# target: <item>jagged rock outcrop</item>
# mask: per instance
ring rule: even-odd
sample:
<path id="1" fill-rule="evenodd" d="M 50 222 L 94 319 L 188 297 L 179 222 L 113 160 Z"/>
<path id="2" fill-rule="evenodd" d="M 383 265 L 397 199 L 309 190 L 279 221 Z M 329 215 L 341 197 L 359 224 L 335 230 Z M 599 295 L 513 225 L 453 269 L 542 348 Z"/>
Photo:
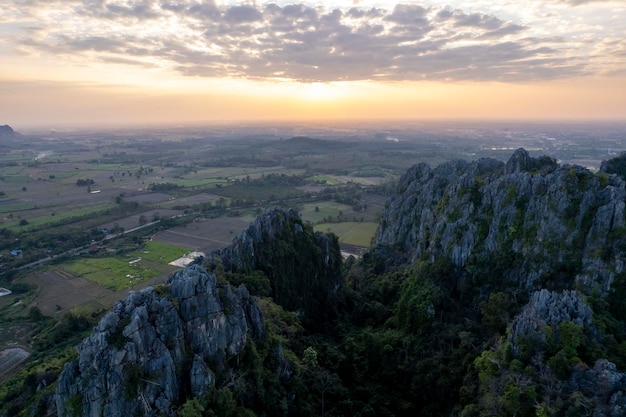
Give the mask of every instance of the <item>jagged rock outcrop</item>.
<path id="1" fill-rule="evenodd" d="M 509 329 L 507 338 L 513 357 L 518 358 L 524 355 L 528 356 L 530 351 L 535 352 L 535 358 L 529 361 L 539 370 L 544 379 L 548 379 L 547 375 L 563 373 L 559 379 L 552 378 L 552 387 L 545 387 L 545 397 L 553 396 L 552 402 L 566 403 L 574 398 L 574 409 L 583 408 L 597 417 L 616 417 L 626 415 L 626 374 L 618 370 L 615 364 L 605 359 L 597 359 L 593 365 L 586 365 L 577 358 L 566 358 L 571 354 L 576 354 L 582 339 L 586 334 L 592 338 L 599 330 L 594 327 L 592 310 L 577 291 L 567 290 L 561 292 L 549 291 L 544 289 L 534 293 L 522 312 L 514 320 Z M 556 353 L 553 346 L 559 343 L 563 349 Z M 571 366 L 572 361 L 580 361 L 575 366 Z M 499 381 L 506 381 L 505 373 Z"/>
<path id="2" fill-rule="evenodd" d="M 604 359 L 599 359 L 592 368 L 581 367 L 577 367 L 569 380 L 564 386 L 564 390 L 574 393 L 575 392 L 580 393 L 579 397 L 587 400 L 586 408 L 593 411 L 593 417 L 621 417 L 626 415 L 626 374 L 617 370 L 616 365 Z"/>
<path id="3" fill-rule="evenodd" d="M 548 337 L 547 332 L 557 331 L 558 326 L 563 323 L 572 323 L 578 326 L 591 326 L 593 317 L 592 309 L 584 301 L 582 297 L 577 291 L 567 290 L 560 292 L 550 291 L 543 289 L 534 293 L 522 312 L 516 317 L 511 325 L 508 337 L 514 353 L 517 351 L 519 341 L 524 338 L 524 342 L 531 340 L 537 344 L 546 344 Z"/>
<path id="4" fill-rule="evenodd" d="M 437 287 L 446 289 L 450 305 L 480 306 L 482 325 L 507 324 L 496 329 L 506 336 L 491 338 L 489 349 L 483 350 L 475 362 L 480 381 L 477 400 L 469 404 L 462 415 L 572 415 L 619 416 L 626 412 L 626 375 L 616 369 L 624 363 L 617 344 L 623 342 L 623 313 L 614 304 L 622 302 L 626 251 L 625 184 L 626 156 L 604 163 L 599 174 L 578 166 L 559 165 L 550 157 L 533 158 L 524 149 L 517 149 L 506 163 L 490 159 L 482 159 L 472 162 L 454 161 L 432 168 L 425 164 L 414 165 L 398 182 L 398 195 L 387 202 L 375 240 L 375 245 L 368 255 L 377 267 L 382 263 L 389 269 L 415 262 L 434 266 L 426 279 L 432 279 Z M 414 293 L 406 299 L 419 306 Z M 418 280 L 417 289 L 429 288 Z M 413 313 L 409 310 L 399 310 L 407 316 Z M 474 313 L 469 307 L 466 312 L 471 318 Z M 517 409 L 525 402 L 526 410 Z"/>
<path id="5" fill-rule="evenodd" d="M 272 299 L 288 310 L 297 310 L 304 313 L 305 319 L 312 316 L 319 320 L 332 309 L 329 297 L 341 284 L 341 253 L 336 236 L 313 231 L 309 225 L 305 225 L 297 213 L 290 209 L 273 208 L 267 210 L 254 221 L 250 226 L 234 239 L 231 245 L 208 255 L 208 263 L 215 262 L 219 258 L 226 271 L 249 273 L 255 270 L 262 271 L 269 279 L 272 291 Z"/>
<path id="6" fill-rule="evenodd" d="M 574 279 L 589 287 L 596 286 L 607 292 L 616 274 L 624 271 L 625 215 L 626 183 L 618 175 L 595 174 L 582 167 L 567 165 L 560 166 L 549 157 L 533 158 L 523 149 L 518 149 L 506 164 L 492 159 L 481 159 L 473 162 L 455 161 L 443 164 L 433 169 L 425 164 L 414 165 L 398 182 L 399 195 L 388 200 L 374 244 L 391 247 L 413 260 L 425 259 L 432 260 L 441 255 L 447 256 L 461 269 L 477 264 L 490 264 L 492 272 L 524 289 L 532 290 L 539 281 L 563 288 L 563 279 L 571 283 Z"/>
<path id="7" fill-rule="evenodd" d="M 186 395 L 203 396 L 211 390 L 215 381 L 213 373 L 218 370 L 224 372 L 225 360 L 238 354 L 244 347 L 249 336 L 258 339 L 264 338 L 264 324 L 262 315 L 256 303 L 243 285 L 233 291 L 228 285 L 218 286 L 216 276 L 196 263 L 174 274 L 166 284 L 132 293 L 122 301 L 117 302 L 112 311 L 105 315 L 89 337 L 83 341 L 78 350 L 78 358 L 66 365 L 58 381 L 55 398 L 59 416 L 99 416 L 124 417 L 133 415 L 150 416 L 175 416 L 175 408 Z"/>

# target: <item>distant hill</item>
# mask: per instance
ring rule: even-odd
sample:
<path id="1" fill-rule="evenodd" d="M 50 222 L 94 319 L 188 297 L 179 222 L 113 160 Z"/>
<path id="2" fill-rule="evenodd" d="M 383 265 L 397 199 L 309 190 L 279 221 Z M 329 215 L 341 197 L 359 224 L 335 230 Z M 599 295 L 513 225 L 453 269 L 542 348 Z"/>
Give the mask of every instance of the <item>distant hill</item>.
<path id="1" fill-rule="evenodd" d="M 0 137 L 9 136 L 15 136 L 18 134 L 8 125 L 2 125 L 4 126 L 0 126 Z"/>

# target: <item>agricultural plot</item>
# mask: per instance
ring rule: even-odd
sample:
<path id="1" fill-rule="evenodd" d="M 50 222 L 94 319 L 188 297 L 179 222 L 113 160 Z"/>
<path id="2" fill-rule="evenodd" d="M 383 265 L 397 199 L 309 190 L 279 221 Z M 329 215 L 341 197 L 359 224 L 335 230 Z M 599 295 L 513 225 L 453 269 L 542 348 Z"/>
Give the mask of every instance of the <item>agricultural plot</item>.
<path id="1" fill-rule="evenodd" d="M 180 245 L 175 245 L 163 242 L 152 240 L 146 244 L 144 251 L 138 252 L 132 254 L 138 256 L 145 260 L 156 263 L 168 263 L 182 256 L 188 252 L 187 246 L 183 247 Z"/>
<path id="2" fill-rule="evenodd" d="M 34 181 L 31 177 L 22 175 L 6 175 L 8 176 L 3 176 L 2 182 L 6 184 L 13 184 L 24 185 L 30 183 Z"/>
<path id="3" fill-rule="evenodd" d="M 301 218 L 314 224 L 325 222 L 343 221 L 366 222 L 378 223 L 378 216 L 384 208 L 386 197 L 373 194 L 365 193 L 362 198 L 363 209 L 356 211 L 350 206 L 332 201 L 322 201 L 304 204 L 300 212 Z"/>
<path id="4" fill-rule="evenodd" d="M 31 228 L 38 227 L 48 224 L 58 223 L 70 218 L 83 216 L 96 211 L 105 210 L 114 207 L 114 203 L 104 203 L 102 204 L 98 204 L 80 207 L 73 210 L 61 211 L 59 213 L 53 212 L 53 214 L 43 214 L 37 215 L 42 211 L 31 211 L 31 216 L 28 217 L 28 226 L 19 226 L 19 220 L 15 220 L 11 223 L 6 224 L 6 228 L 13 229 L 19 228 L 20 231 L 26 231 Z"/>
<path id="5" fill-rule="evenodd" d="M 214 194 L 206 193 L 198 193 L 200 194 L 189 195 L 191 196 L 182 197 L 177 199 L 178 203 L 189 204 L 195 204 L 212 202 L 220 199 L 220 196 Z"/>
<path id="6" fill-rule="evenodd" d="M 0 324 L 0 349 L 10 348 L 20 346 L 27 346 L 30 341 L 30 336 L 34 327 L 36 326 L 30 323 L 22 321 L 12 321 Z"/>
<path id="7" fill-rule="evenodd" d="M 329 219 L 336 219 L 340 214 L 349 216 L 355 214 L 351 207 L 347 205 L 328 201 L 320 201 L 320 202 L 304 204 L 300 214 L 303 220 L 315 224 L 323 222 Z"/>
<path id="8" fill-rule="evenodd" d="M 215 193 L 221 196 L 235 199 L 269 201 L 294 198 L 303 196 L 304 192 L 297 187 L 283 186 L 260 186 L 252 185 L 248 186 L 238 185 L 231 185 L 233 186 L 224 187 L 215 189 Z"/>
<path id="9" fill-rule="evenodd" d="M 118 291 L 155 278 L 161 275 L 173 272 L 177 268 L 172 268 L 168 263 L 184 255 L 188 250 L 179 246 L 154 241 L 148 243 L 143 251 L 130 254 L 128 258 L 115 258 L 111 257 L 101 258 L 87 258 L 74 260 L 64 264 L 64 269 L 72 273 L 111 291 Z"/>
<path id="10" fill-rule="evenodd" d="M 319 183 L 323 184 L 327 186 L 332 185 L 337 185 L 342 184 L 342 181 L 341 181 L 335 177 L 330 175 L 316 175 L 308 178 L 306 179 L 315 183 Z"/>
<path id="11" fill-rule="evenodd" d="M 156 241 L 188 247 L 201 252 L 209 252 L 230 245 L 234 237 L 238 235 L 241 231 L 249 226 L 250 222 L 250 218 L 232 217 L 221 217 L 223 218 L 209 219 L 200 222 L 196 222 L 183 226 L 170 229 L 160 232 L 152 238 Z"/>
<path id="12" fill-rule="evenodd" d="M 156 218 L 163 218 L 172 217 L 183 214 L 183 210 L 176 210 L 160 208 L 150 210 L 137 214 L 123 218 L 118 220 L 105 223 L 98 226 L 98 229 L 111 229 L 117 226 L 121 227 L 127 230 L 140 226 L 140 219 L 143 217 L 147 222 L 151 222 Z"/>
<path id="13" fill-rule="evenodd" d="M 117 291 L 124 288 L 128 288 L 137 282 L 141 282 L 158 276 L 161 272 L 156 269 L 146 267 L 143 263 L 131 263 L 127 260 L 114 258 L 94 258 L 77 260 L 64 264 L 64 268 L 73 274 L 84 278 L 103 287 L 112 291 Z"/>
<path id="14" fill-rule="evenodd" d="M 124 197 L 124 201 L 128 202 L 149 203 L 156 203 L 169 200 L 173 198 L 171 195 L 163 193 L 155 192 L 150 192 L 148 193 L 139 193 L 135 195 Z"/>
<path id="15" fill-rule="evenodd" d="M 331 232 L 337 235 L 341 243 L 362 247 L 369 247 L 376 232 L 378 225 L 374 223 L 346 222 L 339 223 L 329 223 L 319 224 L 314 226 L 314 231 Z"/>
<path id="16" fill-rule="evenodd" d="M 72 273 L 64 269 L 58 269 L 30 275 L 23 280 L 38 287 L 37 293 L 31 305 L 39 308 L 44 315 L 51 315 L 58 312 L 64 312 L 69 310 L 75 306 L 90 303 L 96 309 L 101 309 L 107 307 L 105 303 L 97 301 L 113 295 L 113 291 Z"/>

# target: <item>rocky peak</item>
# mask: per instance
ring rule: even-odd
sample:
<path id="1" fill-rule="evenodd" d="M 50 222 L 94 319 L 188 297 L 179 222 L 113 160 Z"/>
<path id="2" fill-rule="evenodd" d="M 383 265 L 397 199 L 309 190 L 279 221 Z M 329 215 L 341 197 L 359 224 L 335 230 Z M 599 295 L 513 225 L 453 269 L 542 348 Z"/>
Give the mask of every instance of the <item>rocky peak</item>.
<path id="1" fill-rule="evenodd" d="M 532 291 L 539 280 L 556 288 L 565 288 L 564 280 L 576 280 L 589 287 L 597 286 L 606 292 L 616 274 L 624 270 L 624 245 L 626 185 L 623 179 L 615 175 L 595 174 L 579 166 L 559 165 L 550 157 L 531 158 L 525 150 L 519 148 L 506 164 L 490 159 L 482 159 L 474 162 L 454 161 L 443 164 L 434 169 L 424 164 L 415 165 L 400 179 L 398 187 L 399 195 L 388 200 L 375 240 L 375 245 L 385 245 L 394 248 L 410 261 L 423 259 L 430 260 L 443 256 L 450 258 L 459 269 L 467 271 L 477 264 L 490 264 L 492 272 L 506 281 Z"/>
<path id="2" fill-rule="evenodd" d="M 580 327 L 592 325 L 592 309 L 586 304 L 578 292 L 571 290 L 567 290 L 560 292 L 550 291 L 543 289 L 534 293 L 522 312 L 513 321 L 509 335 L 509 339 L 515 352 L 519 340 L 530 338 L 536 342 L 547 343 L 547 328 L 557 331 L 559 325 L 563 323 L 572 323 Z"/>
<path id="3" fill-rule="evenodd" d="M 529 171 L 532 167 L 532 160 L 528 152 L 522 148 L 518 148 L 514 153 L 509 159 L 505 166 L 505 173 L 510 174 Z"/>
<path id="4" fill-rule="evenodd" d="M 248 336 L 259 339 L 265 336 L 263 317 L 256 303 L 243 285 L 234 290 L 228 285 L 218 286 L 216 276 L 207 272 L 200 264 L 193 264 L 171 276 L 168 282 L 133 293 L 114 306 L 113 310 L 103 317 L 91 335 L 83 341 L 78 349 L 78 358 L 66 365 L 59 379 L 55 397 L 59 417 L 79 415 L 88 416 L 174 416 L 175 408 L 186 395 L 202 396 L 211 390 L 215 381 L 213 364 L 223 367 L 226 359 L 235 356 L 243 349 Z"/>
<path id="5" fill-rule="evenodd" d="M 341 285 L 341 254 L 336 236 L 313 231 L 312 227 L 303 223 L 296 211 L 290 209 L 272 208 L 256 219 L 250 226 L 234 239 L 231 245 L 208 255 L 208 262 L 215 264 L 221 262 L 226 271 L 244 273 L 249 273 L 255 270 L 262 271 L 269 279 L 272 290 L 272 298 L 286 309 L 304 313 L 304 318 L 320 320 L 322 315 L 330 310 L 329 301 L 331 295 Z"/>

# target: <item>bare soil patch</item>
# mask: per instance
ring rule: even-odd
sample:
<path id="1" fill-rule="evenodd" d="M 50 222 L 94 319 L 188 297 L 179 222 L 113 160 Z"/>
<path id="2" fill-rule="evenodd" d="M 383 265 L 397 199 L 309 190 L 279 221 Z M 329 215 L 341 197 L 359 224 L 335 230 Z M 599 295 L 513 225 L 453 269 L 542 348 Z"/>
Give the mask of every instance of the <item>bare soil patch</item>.
<path id="1" fill-rule="evenodd" d="M 153 209 L 134 215 L 130 216 L 114 221 L 103 224 L 98 227 L 100 229 L 111 229 L 117 225 L 127 230 L 140 226 L 139 218 L 144 215 L 146 221 L 150 222 L 153 221 L 154 216 L 157 215 L 161 218 L 165 218 L 172 217 L 183 214 L 183 210 L 164 209 L 161 208 L 157 209 Z"/>
<path id="2" fill-rule="evenodd" d="M 221 197 L 217 195 L 208 193 L 201 193 L 197 194 L 186 197 L 179 198 L 178 200 L 184 203 L 189 203 L 187 204 L 196 203 L 204 203 L 220 199 Z"/>
<path id="3" fill-rule="evenodd" d="M 123 197 L 124 201 L 130 202 L 149 203 L 154 203 L 163 201 L 167 201 L 173 198 L 171 195 L 163 193 L 154 193 L 150 193 L 136 194 L 131 196 L 127 196 Z"/>
<path id="4" fill-rule="evenodd" d="M 89 281 L 85 279 L 74 275 L 62 269 L 60 269 L 29 276 L 26 281 L 38 286 L 38 292 L 36 297 L 31 306 L 35 306 L 39 308 L 43 314 L 50 315 L 59 312 L 67 311 L 73 307 L 95 301 L 95 309 L 108 307 L 108 303 L 101 303 L 96 300 L 115 294 L 114 292 Z"/>
<path id="5" fill-rule="evenodd" d="M 248 227 L 250 223 L 250 221 L 235 217 L 221 217 L 192 223 L 188 225 L 174 228 L 160 232 L 152 238 L 158 241 L 192 248 L 197 251 L 208 252 L 230 245 L 234 237 L 241 233 L 241 231 Z"/>

